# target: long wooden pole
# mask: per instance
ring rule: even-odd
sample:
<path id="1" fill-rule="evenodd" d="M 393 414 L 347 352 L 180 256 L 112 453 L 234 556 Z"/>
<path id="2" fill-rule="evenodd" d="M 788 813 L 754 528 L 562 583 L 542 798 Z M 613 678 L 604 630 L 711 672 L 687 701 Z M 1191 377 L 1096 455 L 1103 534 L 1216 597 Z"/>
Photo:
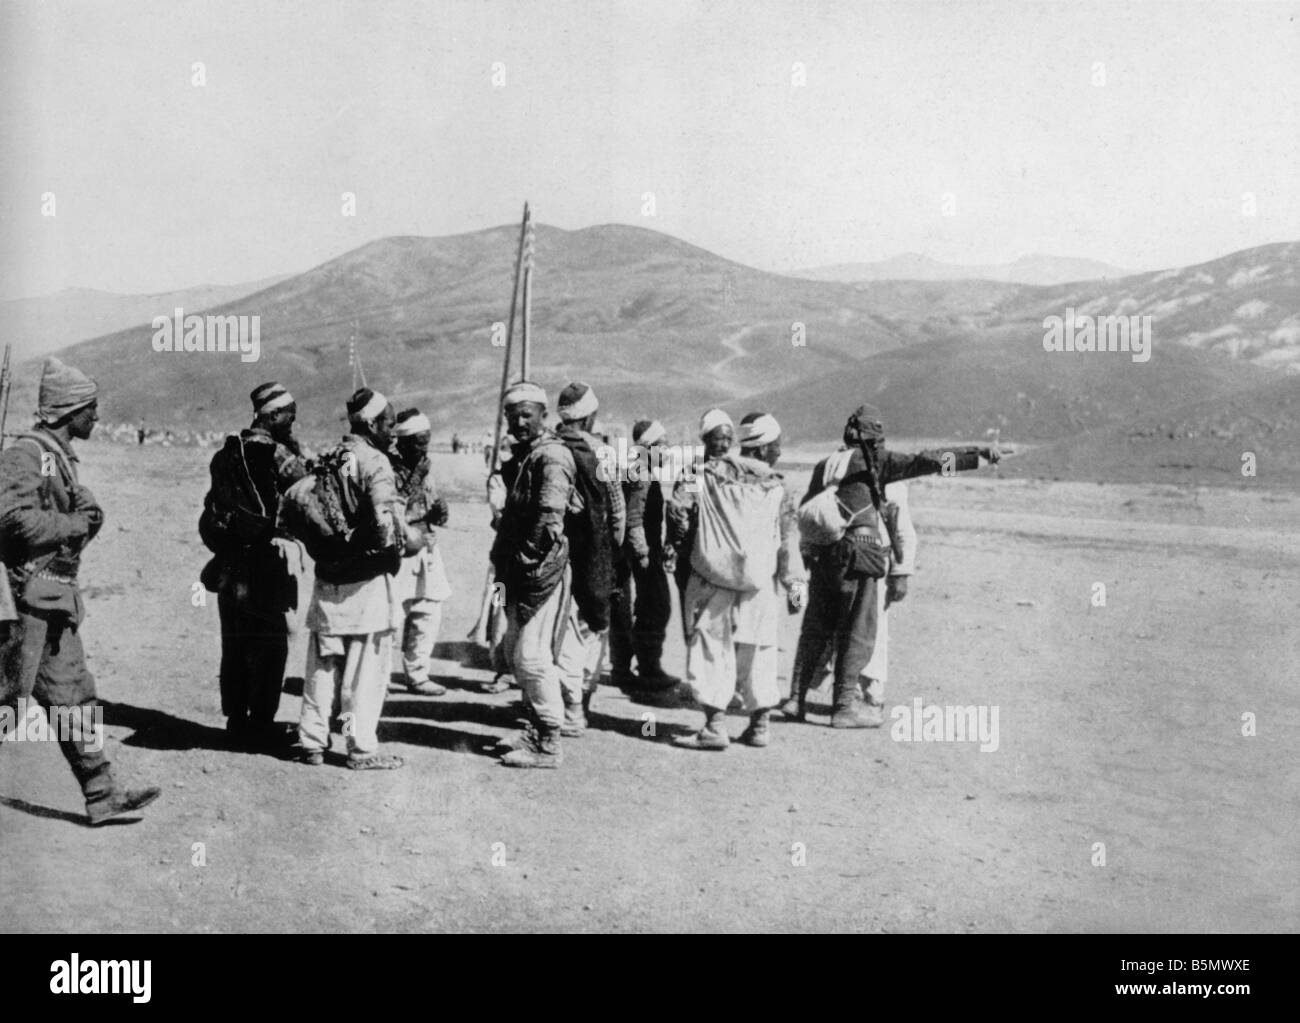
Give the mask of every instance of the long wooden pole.
<path id="1" fill-rule="evenodd" d="M 493 456 L 489 474 L 489 484 L 491 476 L 495 474 L 500 465 L 501 442 L 504 404 L 504 396 L 509 384 L 514 329 L 524 257 L 525 243 L 530 218 L 529 207 L 526 201 L 524 208 L 518 245 L 504 355 L 494 429 Z M 527 367 L 525 366 L 523 379 L 527 379 Z"/>
<path id="2" fill-rule="evenodd" d="M 11 375 L 10 364 L 12 343 L 6 343 L 3 359 L 3 364 L 0 368 L 0 450 L 3 449 L 5 435 L 4 430 L 7 419 L 11 387 Z"/>
<path id="3" fill-rule="evenodd" d="M 486 482 L 490 499 L 493 476 L 497 475 L 501 462 L 501 444 L 505 394 L 508 387 L 513 348 L 513 333 L 520 290 L 524 256 L 525 242 L 529 221 L 529 207 L 526 201 L 524 208 L 517 251 L 505 347 L 493 435 L 493 451 Z M 494 572 L 490 564 L 487 569 L 480 605 L 480 614 L 468 634 L 469 639 L 482 645 L 490 645 L 491 639 L 489 632 L 493 612 Z"/>
<path id="4" fill-rule="evenodd" d="M 526 226 L 526 244 L 524 256 L 522 333 L 522 372 L 524 380 L 531 380 L 531 349 L 530 345 L 531 333 L 531 290 L 534 256 L 534 236 L 530 214 L 526 212 L 525 216 Z"/>

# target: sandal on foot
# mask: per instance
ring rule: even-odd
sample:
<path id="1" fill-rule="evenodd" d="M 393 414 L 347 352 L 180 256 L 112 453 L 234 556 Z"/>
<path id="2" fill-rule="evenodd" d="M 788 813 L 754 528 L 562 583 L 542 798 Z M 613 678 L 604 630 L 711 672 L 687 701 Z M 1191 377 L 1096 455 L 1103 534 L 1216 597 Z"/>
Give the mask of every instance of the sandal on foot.
<path id="1" fill-rule="evenodd" d="M 352 770 L 390 770 L 400 768 L 405 764 L 402 757 L 394 755 L 376 753 L 365 755 L 349 755 L 345 765 Z"/>
<path id="2" fill-rule="evenodd" d="M 480 692 L 487 695 L 497 695 L 508 691 L 511 687 L 511 680 L 512 676 L 505 674 L 498 674 L 492 681 L 483 683 L 480 687 Z"/>

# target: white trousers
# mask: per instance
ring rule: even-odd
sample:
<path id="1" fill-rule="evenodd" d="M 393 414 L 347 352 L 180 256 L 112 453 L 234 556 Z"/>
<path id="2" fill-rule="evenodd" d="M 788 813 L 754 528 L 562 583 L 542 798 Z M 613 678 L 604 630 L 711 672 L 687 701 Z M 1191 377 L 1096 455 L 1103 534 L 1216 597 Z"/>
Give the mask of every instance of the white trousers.
<path id="1" fill-rule="evenodd" d="M 541 723 L 558 728 L 563 723 L 562 670 L 557 662 L 556 647 L 562 629 L 567 633 L 570 600 L 567 569 L 564 581 L 554 589 L 543 604 L 527 622 L 520 624 L 517 605 L 507 602 L 507 628 L 503 643 L 505 654 L 524 693 Z"/>
<path id="2" fill-rule="evenodd" d="M 584 693 L 593 690 L 597 684 L 601 663 L 604 658 L 608 642 L 608 629 L 598 633 L 593 631 L 582 621 L 575 604 L 571 604 L 567 625 L 557 660 L 561 673 L 561 686 L 564 704 L 571 706 L 580 703 Z"/>
<path id="3" fill-rule="evenodd" d="M 377 728 L 388 686 L 394 634 L 390 631 L 348 636 L 334 636 L 315 633 L 309 639 L 298 740 L 305 749 L 323 751 L 329 748 L 329 720 L 336 691 L 341 688 L 341 703 L 348 752 L 360 755 L 375 753 L 378 748 Z"/>
<path id="4" fill-rule="evenodd" d="M 426 599 L 404 601 L 405 616 L 402 645 L 402 667 L 408 684 L 424 683 L 430 676 L 430 667 L 433 653 L 439 633 L 442 615 L 442 602 Z"/>
<path id="5" fill-rule="evenodd" d="M 683 616 L 687 631 L 687 659 L 686 682 L 698 703 L 714 710 L 725 709 L 739 686 L 747 713 L 776 706 L 781 701 L 777 680 L 778 658 L 777 635 L 771 635 L 771 643 L 737 643 L 735 639 L 737 608 L 751 597 L 713 585 L 692 572 L 683 599 Z"/>

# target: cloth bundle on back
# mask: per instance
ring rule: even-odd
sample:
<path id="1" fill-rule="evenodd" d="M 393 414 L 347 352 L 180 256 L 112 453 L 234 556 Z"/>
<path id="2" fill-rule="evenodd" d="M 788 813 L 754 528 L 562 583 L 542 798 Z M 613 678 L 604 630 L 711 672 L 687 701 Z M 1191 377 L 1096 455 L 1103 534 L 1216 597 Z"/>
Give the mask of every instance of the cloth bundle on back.
<path id="1" fill-rule="evenodd" d="M 691 553 L 691 567 L 713 585 L 749 594 L 770 583 L 776 571 L 779 542 L 779 512 L 784 492 L 780 478 L 774 475 L 754 476 L 752 465 L 747 473 L 741 470 L 734 456 L 729 455 L 704 465 L 699 480 L 697 531 Z"/>

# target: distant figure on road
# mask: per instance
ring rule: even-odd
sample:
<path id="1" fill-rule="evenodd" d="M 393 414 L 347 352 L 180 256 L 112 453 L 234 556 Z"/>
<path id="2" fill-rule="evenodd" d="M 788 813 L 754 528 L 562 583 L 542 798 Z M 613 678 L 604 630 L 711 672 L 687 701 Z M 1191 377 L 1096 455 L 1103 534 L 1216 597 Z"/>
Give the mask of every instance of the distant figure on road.
<path id="1" fill-rule="evenodd" d="M 459 454 L 462 447 L 462 443 L 459 437 L 458 433 L 454 432 L 451 439 L 451 449 L 453 454 Z"/>

